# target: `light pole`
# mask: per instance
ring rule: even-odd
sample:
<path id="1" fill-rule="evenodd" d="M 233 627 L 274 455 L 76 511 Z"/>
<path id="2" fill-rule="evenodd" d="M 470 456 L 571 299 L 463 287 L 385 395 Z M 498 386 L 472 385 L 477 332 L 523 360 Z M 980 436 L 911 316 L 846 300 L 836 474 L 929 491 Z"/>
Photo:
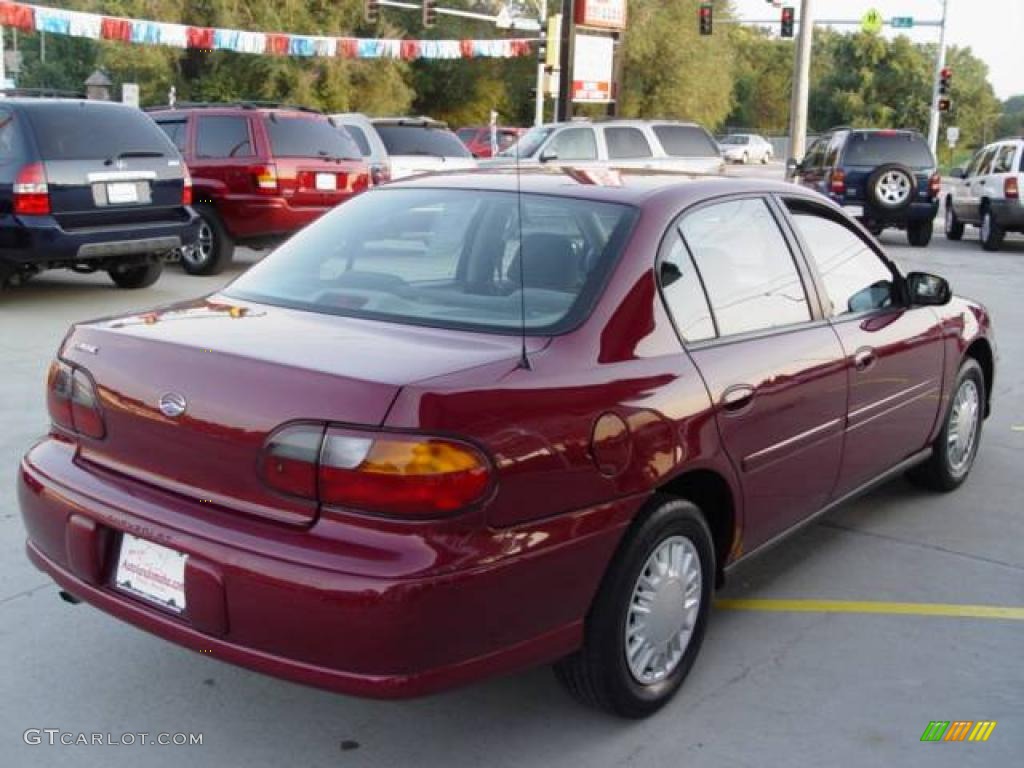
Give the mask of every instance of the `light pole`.
<path id="1" fill-rule="evenodd" d="M 539 127 L 544 121 L 544 104 L 545 100 L 544 89 L 546 66 L 546 60 L 538 55 L 535 112 L 534 124 Z M 540 0 L 539 24 L 542 38 L 545 42 L 545 47 L 551 45 L 552 41 L 547 38 L 547 0 Z"/>
<path id="2" fill-rule="evenodd" d="M 805 153 L 809 88 L 809 75 L 814 26 L 812 0 L 802 0 L 799 21 L 799 31 L 794 62 L 794 77 L 791 101 L 789 130 L 790 142 L 788 156 L 799 161 Z"/>
<path id="3" fill-rule="evenodd" d="M 935 63 L 930 111 L 930 116 L 928 132 L 928 143 L 934 155 L 938 139 L 940 116 L 938 109 L 939 86 L 942 71 L 945 66 L 946 38 L 946 24 L 948 0 L 942 0 L 943 10 L 940 28 L 940 39 Z"/>

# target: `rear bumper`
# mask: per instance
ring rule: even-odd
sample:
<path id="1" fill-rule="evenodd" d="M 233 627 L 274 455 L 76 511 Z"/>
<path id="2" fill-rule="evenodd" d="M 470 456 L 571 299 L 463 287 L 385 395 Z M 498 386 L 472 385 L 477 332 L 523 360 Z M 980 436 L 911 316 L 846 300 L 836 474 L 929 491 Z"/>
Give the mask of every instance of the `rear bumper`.
<path id="1" fill-rule="evenodd" d="M 933 220 L 937 216 L 939 205 L 938 200 L 920 200 L 912 202 L 909 206 L 898 211 L 891 211 L 873 206 L 859 201 L 844 199 L 835 200 L 845 208 L 861 208 L 863 212 L 862 217 L 865 221 L 879 224 L 894 225 L 900 225 L 910 222 Z"/>
<path id="2" fill-rule="evenodd" d="M 990 200 L 989 204 L 992 212 L 993 217 L 998 225 L 1003 229 L 1024 230 L 1024 201 L 1018 200 L 1007 200 Z"/>
<path id="3" fill-rule="evenodd" d="M 218 211 L 225 226 L 234 239 L 241 241 L 284 238 L 293 234 L 351 197 L 345 197 L 328 205 L 316 206 L 295 206 L 283 197 L 252 197 L 214 200 L 213 205 Z"/>
<path id="4" fill-rule="evenodd" d="M 397 536 L 379 532 L 380 549 L 350 546 L 340 531 L 292 530 L 203 508 L 192 511 L 187 500 L 155 492 L 140 493 L 134 481 L 109 477 L 78 465 L 72 444 L 48 437 L 31 450 L 20 465 L 18 489 L 30 560 L 64 589 L 112 615 L 173 642 L 267 674 L 344 693 L 379 698 L 415 696 L 560 658 L 579 647 L 585 614 L 628 521 L 643 500 L 636 497 L 543 521 L 523 530 L 469 532 L 457 542 L 464 561 L 456 568 L 433 565 L 451 560 L 438 555 L 429 539 L 413 528 Z M 173 614 L 121 592 L 111 585 L 122 533 L 126 531 L 187 553 L 185 614 Z M 415 576 L 393 576 L 408 564 Z"/>
<path id="5" fill-rule="evenodd" d="M 0 217 L 0 259 L 21 264 L 56 265 L 87 261 L 117 260 L 124 257 L 163 253 L 195 242 L 198 234 L 198 218 L 191 208 L 178 209 L 181 220 L 135 223 L 66 229 L 52 216 L 16 216 L 9 214 Z"/>

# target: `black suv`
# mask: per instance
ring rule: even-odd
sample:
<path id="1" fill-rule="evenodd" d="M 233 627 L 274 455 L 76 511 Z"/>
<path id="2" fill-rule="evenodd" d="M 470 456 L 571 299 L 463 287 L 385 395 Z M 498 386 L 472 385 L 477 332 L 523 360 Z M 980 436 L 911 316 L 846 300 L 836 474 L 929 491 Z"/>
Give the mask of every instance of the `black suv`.
<path id="1" fill-rule="evenodd" d="M 940 178 L 936 171 L 936 161 L 925 139 L 918 132 L 906 130 L 836 128 L 817 138 L 810 146 L 802 162 L 789 164 L 798 184 L 815 189 L 851 211 L 876 236 L 889 226 L 905 230 L 911 246 L 926 246 L 931 239 L 940 190 Z"/>
<path id="2" fill-rule="evenodd" d="M 0 102 L 0 284 L 23 280 L 45 269 L 68 268 L 78 272 L 106 271 L 119 288 L 141 288 L 154 283 L 161 274 L 164 256 L 175 249 L 196 242 L 199 221 L 190 206 L 192 190 L 187 170 L 175 146 L 147 115 L 137 109 L 116 103 L 66 99 L 7 99 Z"/>

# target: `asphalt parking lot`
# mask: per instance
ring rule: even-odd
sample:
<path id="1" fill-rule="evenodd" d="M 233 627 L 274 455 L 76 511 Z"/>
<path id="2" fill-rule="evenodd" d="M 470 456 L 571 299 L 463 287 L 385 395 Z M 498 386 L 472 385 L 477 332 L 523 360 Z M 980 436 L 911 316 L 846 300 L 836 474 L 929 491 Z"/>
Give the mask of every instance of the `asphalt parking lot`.
<path id="1" fill-rule="evenodd" d="M 174 646 L 85 606 L 71 607 L 58 599 L 56 587 L 26 561 L 13 481 L 20 454 L 46 429 L 43 374 L 70 322 L 159 304 L 215 290 L 259 256 L 248 251 L 224 276 L 191 278 L 172 266 L 154 287 L 139 292 L 116 291 L 105 276 L 51 272 L 0 296 L 0 463 L 8 480 L 0 485 L 0 759 L 7 766 L 213 765 L 220 766 L 562 766 L 1018 766 L 1024 746 L 1024 494 L 1024 301 L 1024 238 L 1011 237 L 1001 253 L 984 253 L 970 228 L 963 243 L 947 242 L 940 234 L 925 250 L 907 248 L 902 233 L 887 233 L 882 239 L 904 266 L 945 275 L 957 292 L 985 301 L 993 313 L 1000 353 L 993 414 L 986 423 L 977 464 L 967 484 L 953 495 L 930 495 L 898 480 L 820 520 L 735 573 L 720 598 L 753 602 L 715 610 L 705 647 L 681 694 L 654 718 L 636 723 L 619 721 L 573 704 L 545 668 L 409 703 L 370 702 L 338 696 L 267 678 Z M 27 745 L 22 734 L 32 728 L 91 733 L 203 733 L 202 746 Z M 922 733 L 931 720 L 994 720 L 998 723 L 987 743 L 920 743 Z M 969 618 L 881 613 L 889 603 L 976 605 L 1014 609 L 1004 618 Z M 829 601 L 871 601 L 862 613 L 835 612 L 850 603 Z"/>

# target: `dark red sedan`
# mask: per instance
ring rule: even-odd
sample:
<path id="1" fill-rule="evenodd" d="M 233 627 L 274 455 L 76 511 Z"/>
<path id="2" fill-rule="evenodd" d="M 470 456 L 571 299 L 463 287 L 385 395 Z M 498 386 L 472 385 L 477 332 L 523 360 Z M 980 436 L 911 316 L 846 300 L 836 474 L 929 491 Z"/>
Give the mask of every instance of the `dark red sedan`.
<path id="1" fill-rule="evenodd" d="M 826 199 L 791 185 L 738 179 L 673 180 L 564 171 L 426 176 L 372 190 L 324 216 L 220 293 L 205 300 L 77 325 L 65 339 L 48 377 L 51 432 L 27 453 L 18 483 L 30 558 L 69 594 L 169 640 L 266 673 L 355 695 L 408 697 L 549 661 L 576 696 L 631 718 L 652 713 L 677 691 L 701 647 L 714 586 L 730 567 L 843 500 L 903 471 L 929 488 L 948 492 L 964 482 L 975 458 L 993 381 L 995 355 L 988 313 L 978 304 L 954 297 L 941 277 L 900 271 L 862 228 Z"/>

